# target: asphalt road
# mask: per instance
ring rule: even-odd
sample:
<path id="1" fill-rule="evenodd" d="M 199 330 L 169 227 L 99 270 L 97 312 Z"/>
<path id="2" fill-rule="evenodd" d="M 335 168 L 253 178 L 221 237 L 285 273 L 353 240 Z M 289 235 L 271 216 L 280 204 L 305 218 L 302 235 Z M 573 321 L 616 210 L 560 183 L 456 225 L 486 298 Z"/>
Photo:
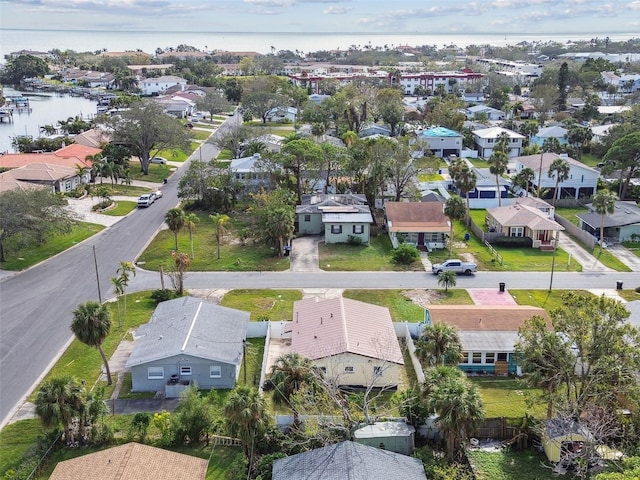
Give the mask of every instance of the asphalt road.
<path id="1" fill-rule="evenodd" d="M 161 227 L 166 211 L 178 204 L 177 185 L 180 177 L 186 169 L 186 163 L 162 187 L 164 197 L 148 208 L 139 209 L 109 228 L 85 242 L 65 251 L 51 259 L 19 274 L 6 278 L 0 282 L 0 428 L 5 425 L 13 413 L 58 358 L 73 338 L 69 327 L 73 309 L 83 301 L 99 299 L 93 251 L 95 247 L 102 301 L 113 296 L 110 278 L 115 276 L 120 261 L 133 261 Z M 203 144 L 202 158 L 214 158 L 217 154 L 217 148 L 211 144 Z M 231 117 L 218 131 L 223 131 L 238 119 Z M 191 158 L 198 159 L 201 153 L 196 150 Z M 159 278 L 156 273 L 156 283 L 153 288 L 159 288 Z"/>

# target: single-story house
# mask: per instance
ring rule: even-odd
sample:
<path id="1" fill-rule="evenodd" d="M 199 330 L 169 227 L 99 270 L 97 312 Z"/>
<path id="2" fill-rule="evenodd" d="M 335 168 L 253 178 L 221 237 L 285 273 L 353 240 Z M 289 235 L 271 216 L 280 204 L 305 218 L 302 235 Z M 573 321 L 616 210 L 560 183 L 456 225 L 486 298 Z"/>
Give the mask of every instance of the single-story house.
<path id="1" fill-rule="evenodd" d="M 54 152 L 42 153 L 24 153 L 6 154 L 0 155 L 0 168 L 8 169 L 21 167 L 33 163 L 44 163 L 52 165 L 71 167 L 80 167 L 91 168 L 92 162 L 86 159 L 88 156 L 92 156 L 102 152 L 101 148 L 95 148 L 77 144 L 73 144 L 64 147 Z"/>
<path id="2" fill-rule="evenodd" d="M 73 137 L 75 144 L 77 144 L 98 149 L 110 141 L 110 139 L 106 132 L 96 128 L 91 129 L 76 135 Z"/>
<path id="3" fill-rule="evenodd" d="M 468 119 L 473 120 L 485 116 L 487 120 L 491 121 L 495 121 L 504 120 L 506 116 L 505 112 L 491 107 L 486 105 L 475 105 L 464 109 L 464 112 Z"/>
<path id="4" fill-rule="evenodd" d="M 611 128 L 615 124 L 607 124 L 605 125 L 596 125 L 588 127 L 591 129 L 592 135 L 591 143 L 601 143 L 603 139 L 608 133 Z"/>
<path id="5" fill-rule="evenodd" d="M 418 139 L 428 147 L 434 155 L 443 158 L 453 155 L 460 157 L 463 146 L 463 135 L 459 133 L 444 127 L 434 127 L 422 131 L 418 135 Z"/>
<path id="6" fill-rule="evenodd" d="M 370 446 L 405 455 L 412 455 L 415 448 L 415 427 L 404 422 L 387 421 L 385 422 L 379 422 L 361 427 L 353 432 L 353 441 L 357 443 Z"/>
<path id="7" fill-rule="evenodd" d="M 356 387 L 372 385 L 376 387 L 396 387 L 399 380 L 399 375 L 404 363 L 403 357 L 388 308 L 341 297 L 323 300 L 313 297 L 294 302 L 293 317 L 291 325 L 291 351 L 311 359 L 317 368 L 339 385 Z"/>
<path id="8" fill-rule="evenodd" d="M 486 222 L 490 231 L 501 232 L 504 236 L 513 237 L 527 237 L 532 239 L 532 248 L 538 248 L 542 250 L 552 250 L 556 248 L 558 239 L 559 232 L 565 230 L 562 226 L 542 211 L 534 207 L 519 203 L 515 203 L 517 204 L 492 208 L 487 210 Z"/>
<path id="9" fill-rule="evenodd" d="M 484 158 L 489 158 L 493 155 L 493 151 L 500 135 L 506 133 L 509 137 L 509 157 L 516 157 L 520 155 L 523 147 L 523 142 L 526 137 L 514 131 L 500 127 L 491 127 L 472 131 L 474 142 L 479 155 Z"/>
<path id="10" fill-rule="evenodd" d="M 397 248 L 400 243 L 409 243 L 428 250 L 446 248 L 450 231 L 450 220 L 444 213 L 444 202 L 385 202 L 384 207 L 387 228 L 393 247 Z"/>
<path id="11" fill-rule="evenodd" d="M 155 100 L 162 108 L 165 113 L 172 115 L 178 118 L 186 118 L 192 115 L 197 109 L 196 103 L 193 101 L 176 95 L 171 97 L 165 96 L 157 97 Z"/>
<path id="12" fill-rule="evenodd" d="M 250 141 L 253 141 L 263 143 L 267 151 L 272 152 L 280 152 L 284 141 L 285 137 L 278 135 L 268 133 L 254 138 Z"/>
<path id="13" fill-rule="evenodd" d="M 389 126 L 383 125 L 371 123 L 371 124 L 364 125 L 358 133 L 359 138 L 363 138 L 372 137 L 376 135 L 380 136 L 391 137 L 391 130 Z"/>
<path id="14" fill-rule="evenodd" d="M 545 310 L 541 308 L 523 305 L 429 305 L 425 312 L 425 320 L 427 325 L 445 323 L 457 328 L 463 350 L 463 361 L 457 366 L 462 370 L 468 373 L 478 373 L 502 375 L 517 373 L 518 369 L 514 354 L 516 344 L 519 338 L 517 332 L 527 319 L 537 315 L 545 319 L 549 330 L 551 330 L 551 323 Z"/>
<path id="15" fill-rule="evenodd" d="M 312 102 L 318 105 L 320 104 L 331 97 L 331 95 L 326 95 L 314 93 L 308 96 L 308 101 Z"/>
<path id="16" fill-rule="evenodd" d="M 554 197 L 555 183 L 556 185 L 555 177 L 549 177 L 549 170 L 554 160 L 561 159 L 565 160 L 568 164 L 570 168 L 568 179 L 559 183 L 556 198 L 573 198 L 578 199 L 592 196 L 596 192 L 598 181 L 600 174 L 597 170 L 586 165 L 572 158 L 565 154 L 545 153 L 532 155 L 519 156 L 514 159 L 516 173 L 519 173 L 523 168 L 527 167 L 533 170 L 535 176 L 531 184 L 536 189 L 540 183 L 542 189 L 548 189 L 547 194 L 542 197 L 546 199 Z M 540 179 L 540 172 L 543 173 Z"/>
<path id="17" fill-rule="evenodd" d="M 260 164 L 261 156 L 258 152 L 252 156 L 232 159 L 230 163 L 229 168 L 234 179 L 247 188 L 252 190 L 261 187 L 265 187 L 271 184 L 272 173 L 262 168 Z"/>
<path id="18" fill-rule="evenodd" d="M 565 145 L 567 142 L 566 137 L 568 130 L 557 125 L 555 126 L 543 127 L 539 129 L 537 133 L 531 138 L 531 143 L 542 147 L 545 141 L 550 138 L 556 138 L 561 145 Z"/>
<path id="19" fill-rule="evenodd" d="M 284 120 L 295 123 L 298 115 L 298 109 L 294 107 L 277 107 L 272 109 L 267 113 L 266 118 L 267 122 L 273 122 L 284 121 Z"/>
<path id="20" fill-rule="evenodd" d="M 26 182 L 47 187 L 54 193 L 64 193 L 72 191 L 81 184 L 90 182 L 91 174 L 88 169 L 81 177 L 78 172 L 78 168 L 42 163 L 31 163 L 21 167 L 9 170 L 0 174 L 4 182 L 10 179 L 17 181 Z"/>
<path id="21" fill-rule="evenodd" d="M 302 453 L 275 460 L 273 464 L 272 475 L 272 480 L 331 480 L 340 479 L 363 480 L 387 480 L 392 479 L 413 480 L 427 480 L 422 461 L 417 458 L 349 441 L 345 441 Z"/>
<path id="22" fill-rule="evenodd" d="M 640 209 L 634 201 L 617 201 L 613 213 L 604 215 L 604 235 L 606 243 L 614 243 L 626 241 L 631 241 L 635 238 L 640 238 Z M 601 215 L 595 212 L 593 204 L 587 204 L 588 213 L 581 213 L 577 215 L 581 229 L 589 232 L 596 237 L 600 237 L 600 227 L 602 219 Z"/>
<path id="23" fill-rule="evenodd" d="M 167 398 L 177 397 L 189 385 L 196 381 L 200 389 L 233 388 L 240 370 L 250 313 L 221 306 L 192 297 L 183 297 L 159 303 L 149 322 L 139 327 L 134 334 L 134 348 L 125 366 L 132 371 L 132 391 L 162 391 Z"/>
<path id="24" fill-rule="evenodd" d="M 60 462 L 56 466 L 49 479 L 54 480 L 64 480 L 88 478 L 95 480 L 205 480 L 208 466 L 208 460 L 188 455 L 133 442 L 126 444 L 102 450 Z"/>
<path id="25" fill-rule="evenodd" d="M 370 241 L 370 227 L 373 222 L 373 218 L 365 196 L 358 194 L 307 194 L 302 196 L 302 203 L 296 207 L 296 221 L 298 234 L 307 235 L 314 235 L 323 234 L 325 243 L 345 243 L 349 241 L 349 237 L 359 238 L 364 245 Z"/>
<path id="26" fill-rule="evenodd" d="M 8 171 L 0 174 L 0 193 L 16 190 L 22 191 L 26 191 L 39 189 L 48 187 L 18 180 L 7 175 Z"/>

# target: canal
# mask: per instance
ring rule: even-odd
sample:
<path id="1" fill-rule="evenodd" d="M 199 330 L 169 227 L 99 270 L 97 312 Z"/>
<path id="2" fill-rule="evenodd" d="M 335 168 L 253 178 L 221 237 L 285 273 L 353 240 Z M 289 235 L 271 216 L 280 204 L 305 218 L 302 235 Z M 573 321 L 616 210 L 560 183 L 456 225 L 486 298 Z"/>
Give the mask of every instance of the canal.
<path id="1" fill-rule="evenodd" d="M 16 90 L 12 88 L 6 87 L 2 90 L 5 96 L 22 95 L 29 98 L 30 110 L 13 111 L 13 122 L 0 122 L 0 153 L 7 152 L 14 152 L 12 145 L 12 137 L 27 135 L 36 138 L 41 135 L 40 128 L 46 125 L 56 125 L 59 120 L 66 120 L 70 117 L 80 116 L 85 119 L 92 119 L 96 113 L 96 101 L 80 97 L 50 92 L 36 92 Z"/>

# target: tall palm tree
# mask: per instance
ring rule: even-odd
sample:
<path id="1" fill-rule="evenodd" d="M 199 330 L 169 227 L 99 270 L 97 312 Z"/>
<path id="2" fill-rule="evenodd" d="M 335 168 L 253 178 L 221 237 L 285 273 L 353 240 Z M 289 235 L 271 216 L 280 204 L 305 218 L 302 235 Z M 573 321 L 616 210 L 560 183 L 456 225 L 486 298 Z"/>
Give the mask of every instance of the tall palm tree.
<path id="1" fill-rule="evenodd" d="M 65 442 L 72 442 L 71 427 L 71 423 L 74 418 L 79 416 L 83 408 L 83 402 L 81 389 L 73 377 L 69 375 L 64 375 L 60 377 L 54 377 L 44 382 L 38 390 L 35 402 L 35 412 L 40 419 L 43 426 L 47 428 L 63 426 Z"/>
<path id="2" fill-rule="evenodd" d="M 112 384 L 111 374 L 107 358 L 102 348 L 102 344 L 110 332 L 111 324 L 111 317 L 108 308 L 103 304 L 90 300 L 79 305 L 73 312 L 73 319 L 70 327 L 77 339 L 81 342 L 98 350 L 103 360 L 106 372 L 108 385 Z"/>
<path id="3" fill-rule="evenodd" d="M 226 224 L 230 221 L 230 217 L 224 214 L 213 214 L 209 216 L 214 223 L 216 231 L 215 230 L 215 235 L 217 243 L 217 259 L 220 259 L 220 244 L 223 237 L 226 232 Z"/>
<path id="4" fill-rule="evenodd" d="M 176 278 L 177 281 L 175 286 L 177 290 L 179 295 L 183 295 L 184 289 L 184 276 L 190 265 L 191 261 L 188 255 L 184 253 L 178 253 L 174 255 L 174 259 L 177 271 Z"/>
<path id="5" fill-rule="evenodd" d="M 418 341 L 420 345 L 420 352 L 419 359 L 431 366 L 440 365 L 456 365 L 460 362 L 462 355 L 462 348 L 460 339 L 456 328 L 446 323 L 438 323 L 424 328 Z M 415 353 L 418 354 L 418 348 Z"/>
<path id="6" fill-rule="evenodd" d="M 508 156 L 505 152 L 500 150 L 495 149 L 488 161 L 490 173 L 494 174 L 496 179 L 497 192 L 498 200 L 498 206 L 501 206 L 501 193 L 499 178 L 506 172 L 508 164 Z"/>
<path id="7" fill-rule="evenodd" d="M 190 249 L 190 255 L 192 260 L 194 258 L 193 235 L 193 231 L 195 231 L 196 225 L 199 221 L 199 217 L 195 213 L 191 212 L 189 213 L 185 213 L 185 227 L 189 231 Z"/>
<path id="8" fill-rule="evenodd" d="M 569 144 L 573 146 L 575 150 L 576 159 L 579 160 L 581 159 L 582 152 L 584 145 L 589 143 L 593 137 L 593 134 L 590 128 L 583 127 L 579 125 L 575 125 L 570 127 L 566 135 L 566 138 Z"/>
<path id="9" fill-rule="evenodd" d="M 315 379 L 312 372 L 313 366 L 311 360 L 297 353 L 288 353 L 280 356 L 272 366 L 270 378 L 274 388 L 273 393 L 273 400 L 275 404 L 280 405 L 284 404 L 289 405 L 291 397 L 304 385 L 311 385 Z M 297 428 L 299 424 L 299 413 L 296 407 L 291 406 L 294 417 L 294 424 Z"/>
<path id="10" fill-rule="evenodd" d="M 429 408 L 437 414 L 437 423 L 439 430 L 446 439 L 449 460 L 453 461 L 456 455 L 460 453 L 463 442 L 466 440 L 468 432 L 484 417 L 484 411 L 482 403 L 477 387 L 469 382 L 460 371 L 455 372 L 451 370 L 457 370 L 456 367 L 436 367 L 437 370 L 449 370 L 449 372 L 439 372 L 440 376 L 435 376 L 435 383 L 428 386 L 429 394 L 426 398 L 426 402 Z"/>
<path id="11" fill-rule="evenodd" d="M 121 277 L 113 277 L 110 279 L 114 289 L 114 293 L 116 294 L 117 302 L 118 323 L 119 327 L 121 325 L 120 308 L 120 297 L 124 294 L 125 288 Z"/>
<path id="12" fill-rule="evenodd" d="M 569 179 L 570 173 L 570 167 L 567 161 L 561 158 L 556 158 L 551 164 L 549 168 L 548 174 L 549 178 L 555 178 L 555 183 L 553 205 L 555 207 L 557 199 L 560 197 L 558 190 L 559 184 Z"/>
<path id="13" fill-rule="evenodd" d="M 445 270 L 438 275 L 438 285 L 445 288 L 445 293 L 448 292 L 448 288 L 456 286 L 457 282 L 457 277 L 455 272 L 449 270 Z"/>
<path id="14" fill-rule="evenodd" d="M 612 214 L 615 210 L 615 205 L 618 200 L 617 194 L 609 190 L 600 190 L 594 195 L 592 203 L 595 211 L 601 216 L 600 227 L 600 249 L 603 249 L 604 239 L 604 228 L 605 216 L 608 214 Z"/>
<path id="15" fill-rule="evenodd" d="M 293 209 L 286 207 L 274 208 L 269 212 L 268 217 L 269 235 L 276 241 L 278 248 L 278 256 L 283 256 L 285 241 L 288 242 L 293 234 L 295 221 L 295 215 Z"/>
<path id="16" fill-rule="evenodd" d="M 269 418 L 265 400 L 256 388 L 245 386 L 236 386 L 227 399 L 224 411 L 226 427 L 231 435 L 238 438 L 242 441 L 244 453 L 251 466 L 253 456 L 253 447 L 256 437 L 260 436 L 268 426 Z"/>
<path id="17" fill-rule="evenodd" d="M 530 186 L 535 177 L 535 172 L 529 167 L 524 167 L 521 171 L 516 174 L 513 180 L 513 184 L 525 190 L 528 194 Z"/>
<path id="18" fill-rule="evenodd" d="M 558 153 L 562 153 L 562 145 L 559 140 L 555 137 L 549 137 L 544 140 L 542 147 L 543 152 Z"/>
<path id="19" fill-rule="evenodd" d="M 180 208 L 173 208 L 166 212 L 165 218 L 165 222 L 170 230 L 174 233 L 175 243 L 175 251 L 178 252 L 178 232 L 184 227 L 185 223 L 185 215 L 184 211 Z"/>
<path id="20" fill-rule="evenodd" d="M 477 176 L 474 170 L 472 170 L 464 159 L 459 158 L 452 163 L 449 169 L 450 175 L 461 194 L 463 193 L 466 201 L 466 218 L 465 222 L 468 227 L 470 218 L 469 215 L 470 206 L 469 193 L 475 189 L 477 181 Z"/>
<path id="21" fill-rule="evenodd" d="M 99 153 L 98 153 L 94 155 L 89 155 L 85 157 L 85 160 L 91 162 L 92 166 L 92 177 L 95 181 L 96 176 L 100 176 L 102 185 L 103 173 L 107 160 Z"/>
<path id="22" fill-rule="evenodd" d="M 449 255 L 451 258 L 454 235 L 454 220 L 461 220 L 465 218 L 466 214 L 466 206 L 464 201 L 459 195 L 452 195 L 446 202 L 444 208 L 444 213 L 449 219 L 450 226 L 449 245 Z"/>
<path id="23" fill-rule="evenodd" d="M 126 319 L 127 304 L 126 289 L 128 286 L 130 278 L 130 274 L 136 275 L 136 270 L 132 262 L 126 261 L 121 261 L 118 268 L 116 272 L 119 276 L 120 282 L 122 285 L 122 295 L 124 295 L 124 318 L 126 322 Z"/>

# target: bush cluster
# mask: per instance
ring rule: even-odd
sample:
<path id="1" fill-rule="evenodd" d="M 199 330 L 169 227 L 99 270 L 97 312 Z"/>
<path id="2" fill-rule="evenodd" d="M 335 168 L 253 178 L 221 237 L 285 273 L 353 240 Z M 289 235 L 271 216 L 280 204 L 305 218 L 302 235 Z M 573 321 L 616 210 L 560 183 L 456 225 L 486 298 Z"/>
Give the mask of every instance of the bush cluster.
<path id="1" fill-rule="evenodd" d="M 502 236 L 504 237 L 499 237 L 494 240 L 494 245 L 505 248 L 531 248 L 533 243 L 532 239 L 528 237 L 518 237 Z"/>

